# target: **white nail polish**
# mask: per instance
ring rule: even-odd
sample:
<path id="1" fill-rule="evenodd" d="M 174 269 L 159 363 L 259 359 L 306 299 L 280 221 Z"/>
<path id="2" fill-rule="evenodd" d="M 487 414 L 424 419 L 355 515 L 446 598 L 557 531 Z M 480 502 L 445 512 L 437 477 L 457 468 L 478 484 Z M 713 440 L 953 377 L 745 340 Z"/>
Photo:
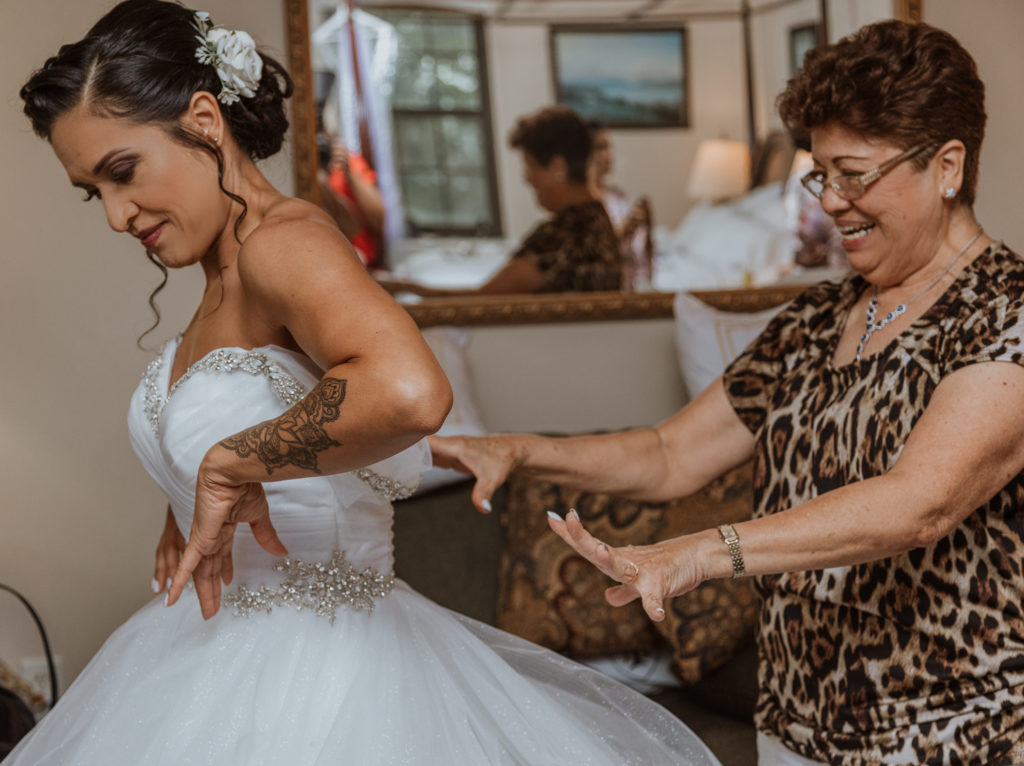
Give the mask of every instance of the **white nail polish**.
<path id="1" fill-rule="evenodd" d="M 166 583 L 165 587 L 169 589 L 173 580 L 172 576 L 166 579 Z"/>
<path id="2" fill-rule="evenodd" d="M 655 613 L 659 615 L 664 616 L 666 611 L 662 608 L 660 607 L 655 609 Z"/>
<path id="3" fill-rule="evenodd" d="M 564 520 L 563 518 L 554 512 L 549 510 L 547 514 L 553 521 L 563 522 Z"/>
<path id="4" fill-rule="evenodd" d="M 151 589 L 154 594 L 159 593 L 159 585 L 158 581 L 154 578 L 151 582 Z"/>
<path id="5" fill-rule="evenodd" d="M 489 499 L 484 499 L 481 503 L 482 507 L 489 513 L 492 511 L 492 507 L 491 503 Z"/>
<path id="6" fill-rule="evenodd" d="M 579 516 L 576 510 L 571 508 L 566 517 L 567 518 L 573 518 L 578 521 L 579 520 Z"/>
<path id="7" fill-rule="evenodd" d="M 165 596 L 164 603 L 164 607 L 169 606 L 170 591 L 169 588 Z"/>

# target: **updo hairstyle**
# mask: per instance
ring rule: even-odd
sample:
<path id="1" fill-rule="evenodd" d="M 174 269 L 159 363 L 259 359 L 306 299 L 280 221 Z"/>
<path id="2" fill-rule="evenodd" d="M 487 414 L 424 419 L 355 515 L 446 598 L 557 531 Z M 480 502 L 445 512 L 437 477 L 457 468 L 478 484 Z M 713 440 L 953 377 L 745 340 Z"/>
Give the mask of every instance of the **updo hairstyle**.
<path id="1" fill-rule="evenodd" d="M 62 46 L 29 80 L 20 91 L 26 113 L 36 133 L 49 141 L 55 120 L 82 102 L 98 114 L 127 119 L 136 124 L 161 124 L 173 138 L 189 146 L 200 145 L 219 156 L 216 146 L 184 129 L 179 122 L 196 91 L 220 94 L 221 82 L 213 65 L 201 63 L 196 57 L 198 31 L 194 12 L 177 3 L 163 0 L 123 0 L 98 21 L 81 41 Z M 218 102 L 234 140 L 249 157 L 255 160 L 268 157 L 280 150 L 288 124 L 283 103 L 294 90 L 290 77 L 276 60 L 260 52 L 263 63 L 262 75 L 254 97 L 243 97 L 229 106 Z"/>
<path id="2" fill-rule="evenodd" d="M 136 124 L 159 124 L 172 139 L 188 147 L 206 151 L 216 160 L 220 190 L 243 208 L 233 224 L 236 241 L 248 208 L 245 199 L 223 186 L 224 158 L 220 147 L 209 138 L 183 126 L 181 120 L 195 92 L 206 91 L 217 97 L 223 86 L 215 68 L 196 59 L 199 30 L 195 13 L 179 4 L 162 0 L 123 0 L 98 21 L 81 41 L 63 46 L 34 73 L 19 92 L 35 133 L 49 141 L 55 121 L 81 103 L 95 114 L 126 119 Z M 260 52 L 262 72 L 255 94 L 228 104 L 217 101 L 234 141 L 253 160 L 267 158 L 280 150 L 288 125 L 283 101 L 292 95 L 293 83 L 284 68 L 274 59 Z M 161 272 L 164 278 L 149 296 L 149 304 L 155 315 L 155 323 L 140 336 L 139 341 L 158 326 L 161 316 L 154 299 L 167 283 L 167 269 L 151 251 L 146 256 Z"/>
<path id="3" fill-rule="evenodd" d="M 808 52 L 802 68 L 776 100 L 781 118 L 797 141 L 809 139 L 811 131 L 833 123 L 867 137 L 883 140 L 905 150 L 923 143 L 931 148 L 911 160 L 921 171 L 945 142 L 958 138 L 966 148 L 963 183 L 957 199 L 969 208 L 974 204 L 980 151 L 985 129 L 984 87 L 972 57 L 951 34 L 926 24 L 890 20 L 871 24 L 833 44 L 820 46 Z"/>
<path id="4" fill-rule="evenodd" d="M 512 148 L 521 149 L 538 161 L 543 167 L 547 167 L 555 156 L 562 156 L 566 161 L 569 180 L 578 183 L 586 183 L 588 165 L 592 149 L 592 136 L 587 124 L 570 108 L 563 106 L 546 107 L 534 114 L 519 118 L 509 137 L 509 143 Z"/>

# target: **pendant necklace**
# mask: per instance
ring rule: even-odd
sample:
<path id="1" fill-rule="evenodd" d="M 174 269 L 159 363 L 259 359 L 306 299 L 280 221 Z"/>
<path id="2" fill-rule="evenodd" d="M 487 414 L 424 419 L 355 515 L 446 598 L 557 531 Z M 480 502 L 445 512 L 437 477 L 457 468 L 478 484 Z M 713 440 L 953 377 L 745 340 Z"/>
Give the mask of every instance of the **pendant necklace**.
<path id="1" fill-rule="evenodd" d="M 904 303 L 899 304 L 881 320 L 875 321 L 878 308 L 879 289 L 877 285 L 873 288 L 873 294 L 866 312 L 866 328 L 860 339 L 855 359 L 856 362 L 860 362 L 865 344 L 872 335 L 886 326 L 904 313 L 908 306 L 927 292 L 946 275 L 963 254 L 968 250 L 981 235 L 983 231 L 979 230 L 962 248 L 939 275 L 910 299 Z"/>

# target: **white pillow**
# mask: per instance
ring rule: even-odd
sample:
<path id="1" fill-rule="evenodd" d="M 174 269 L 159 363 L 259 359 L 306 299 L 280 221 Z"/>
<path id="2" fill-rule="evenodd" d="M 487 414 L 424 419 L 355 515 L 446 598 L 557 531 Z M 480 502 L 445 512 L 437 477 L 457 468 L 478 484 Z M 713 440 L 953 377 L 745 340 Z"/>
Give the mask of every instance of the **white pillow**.
<path id="1" fill-rule="evenodd" d="M 775 307 L 755 313 L 725 312 L 707 305 L 689 293 L 682 292 L 675 295 L 674 310 L 676 325 L 676 344 L 682 376 L 689 397 L 694 398 L 710 385 L 741 352 L 760 334 L 782 306 Z"/>
<path id="2" fill-rule="evenodd" d="M 453 407 L 436 435 L 455 436 L 460 435 L 477 436 L 484 435 L 486 431 L 480 419 L 474 399 L 465 352 L 469 337 L 468 329 L 451 327 L 434 327 L 423 330 L 422 334 L 448 378 L 453 391 Z M 416 494 L 420 494 L 438 487 L 468 479 L 468 475 L 449 469 L 431 467 L 423 475 Z"/>
<path id="3" fill-rule="evenodd" d="M 715 205 L 704 203 L 693 206 L 677 230 L 669 233 L 659 232 L 653 279 L 655 289 L 672 292 L 705 288 L 727 288 L 775 283 L 793 268 L 793 235 L 786 226 L 783 198 L 778 193 L 778 186 L 771 186 L 732 202 Z"/>

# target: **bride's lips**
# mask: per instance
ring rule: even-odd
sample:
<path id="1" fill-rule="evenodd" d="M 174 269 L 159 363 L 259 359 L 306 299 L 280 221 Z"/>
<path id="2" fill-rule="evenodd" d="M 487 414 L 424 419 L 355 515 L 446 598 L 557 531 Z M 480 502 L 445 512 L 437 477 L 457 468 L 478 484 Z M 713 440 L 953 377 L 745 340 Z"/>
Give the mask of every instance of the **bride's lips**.
<path id="1" fill-rule="evenodd" d="M 138 233 L 137 236 L 141 241 L 144 246 L 148 249 L 155 245 L 161 234 L 164 224 L 162 223 Z"/>

